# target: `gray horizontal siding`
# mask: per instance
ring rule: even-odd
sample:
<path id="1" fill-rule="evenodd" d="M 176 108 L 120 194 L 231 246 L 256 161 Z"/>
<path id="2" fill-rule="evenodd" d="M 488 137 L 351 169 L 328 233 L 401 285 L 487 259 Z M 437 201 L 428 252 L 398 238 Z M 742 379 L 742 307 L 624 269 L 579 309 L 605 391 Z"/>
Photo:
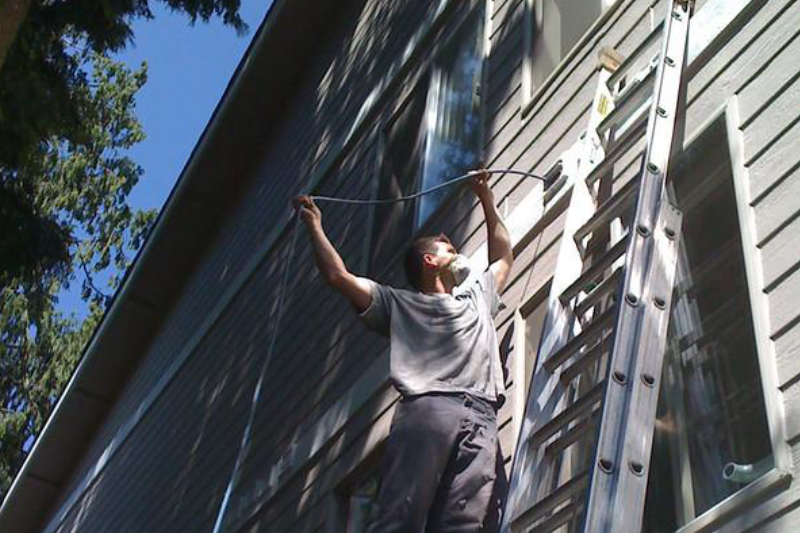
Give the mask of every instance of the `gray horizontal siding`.
<path id="1" fill-rule="evenodd" d="M 224 486 L 217 485 L 227 480 L 250 403 L 253 380 L 257 375 L 269 334 L 266 317 L 259 314 L 264 301 L 269 301 L 279 281 L 276 276 L 260 278 L 256 272 L 253 284 L 242 291 L 245 296 L 239 306 L 231 307 L 234 312 L 224 315 L 207 340 L 203 342 L 173 383 L 159 400 L 152 412 L 136 430 L 124 449 L 149 449 L 151 455 L 158 457 L 166 438 L 170 448 L 192 450 L 204 468 L 191 474 L 192 480 L 182 485 L 190 494 L 185 498 L 189 505 L 202 505 L 202 509 L 188 507 L 172 521 L 170 527 L 185 529 L 177 518 L 214 520 L 205 508 L 207 495 L 214 494 L 217 502 Z M 174 510 L 162 503 L 163 495 L 170 493 L 177 473 L 170 470 L 187 462 L 167 456 L 165 464 L 154 462 L 141 471 L 142 481 L 130 479 L 120 483 L 139 493 L 145 499 L 139 507 L 150 508 L 150 515 L 158 524 L 162 518 L 159 513 Z M 208 427 L 203 426 L 205 433 L 196 436 L 196 414 L 201 411 L 201 406 L 211 405 L 222 410 L 221 417 Z M 225 402 L 222 391 L 235 395 L 236 403 Z M 199 378 L 203 379 L 203 394 L 195 392 Z M 124 472 L 124 464 L 114 464 L 113 472 Z M 228 361 L 228 366 L 219 368 L 219 361 Z M 108 480 L 110 486 L 117 486 L 117 480 Z M 200 395 L 205 401 L 191 400 Z M 106 526 L 101 523 L 97 526 L 101 531 Z M 193 373 L 194 366 L 199 366 L 197 373 Z M 265 390 L 270 393 L 269 383 Z"/>
<path id="2" fill-rule="evenodd" d="M 245 259 L 259 241 L 276 223 L 275 218 L 264 215 L 270 211 L 262 204 L 246 206 L 236 211 L 228 227 L 223 230 L 213 249 L 194 275 L 189 287 L 138 373 L 132 380 L 99 438 L 79 469 L 81 474 L 93 465 L 121 423 L 130 417 L 159 376 L 202 321 L 231 281 L 236 278 L 238 268 L 247 263 Z M 259 178 L 270 183 L 271 198 L 285 206 L 289 197 L 296 192 L 296 183 L 306 175 L 299 173 L 305 154 L 298 154 L 292 159 L 287 158 L 277 149 L 272 157 L 283 174 L 271 173 L 256 179 L 253 189 L 260 189 Z M 420 23 L 408 18 L 408 11 L 417 11 L 418 18 L 425 14 L 419 6 L 412 10 L 407 5 L 401 9 L 405 14 L 401 24 L 384 10 L 380 13 L 372 13 L 371 31 L 392 37 L 396 51 L 403 47 L 410 31 Z M 316 116 L 315 101 L 297 99 L 291 110 L 290 118 L 283 118 L 288 124 L 300 123 L 296 130 L 316 132 L 318 137 L 324 135 L 323 125 L 314 123 L 322 118 Z M 264 333 L 264 320 L 273 300 L 268 292 L 260 302 L 248 301 L 249 288 L 242 292 L 241 301 L 247 301 L 247 305 L 233 304 L 230 311 L 240 319 L 247 314 L 261 318 L 262 323 L 250 324 Z M 382 74 L 380 66 L 371 65 L 374 72 L 357 72 L 348 77 L 350 85 L 369 86 L 364 81 L 370 79 L 377 80 Z M 208 354 L 196 353 L 191 358 L 212 360 L 227 352 L 233 358 L 239 348 L 227 343 Z M 235 320 L 226 326 L 223 318 L 214 328 L 223 331 L 239 331 L 244 322 Z M 352 47 L 362 54 L 367 53 L 382 57 L 384 67 L 395 59 L 390 55 L 383 55 L 358 47 Z M 352 120 L 354 110 L 348 115 L 337 109 L 330 122 Z M 351 197 L 360 191 L 359 184 L 350 184 L 350 189 L 335 191 Z M 326 47 L 328 59 L 341 53 L 338 43 Z M 253 372 L 251 367 L 238 385 L 244 390 L 249 389 L 248 382 Z M 316 144 L 313 140 L 302 144 L 310 151 Z M 237 425 L 241 425 L 244 416 L 232 417 Z M 323 68 L 326 59 L 324 55 L 316 61 Z M 268 288 L 277 287 L 277 279 L 271 279 Z M 160 402 L 165 413 L 170 407 L 169 403 Z M 369 175 L 365 173 L 360 177 L 362 185 Z M 358 262 L 359 256 L 351 254 L 349 258 Z M 248 354 L 246 349 L 240 348 L 238 354 Z M 342 19 L 351 20 L 350 14 L 345 13 Z M 271 269 L 278 264 L 273 261 L 267 265 Z M 265 338 L 254 340 L 264 346 Z M 339 92 L 347 92 L 348 88 L 343 86 Z M 170 387 L 180 387 L 177 381 Z M 160 418 L 155 412 L 151 417 Z"/>
<path id="3" fill-rule="evenodd" d="M 742 83 L 735 88 L 739 95 L 743 135 L 745 142 L 745 158 L 750 177 L 751 201 L 755 215 L 757 240 L 761 255 L 765 288 L 769 302 L 771 337 L 774 341 L 779 382 L 783 395 L 786 414 L 786 435 L 793 447 L 796 474 L 800 473 L 798 458 L 800 454 L 800 310 L 797 304 L 800 287 L 800 240 L 797 221 L 800 210 L 800 170 L 800 154 L 797 149 L 800 143 L 800 63 L 797 59 L 799 50 L 800 6 L 797 2 L 782 2 L 764 33 L 753 46 L 759 52 L 758 62 L 748 66 Z M 795 485 L 775 500 L 763 504 L 767 518 L 761 528 L 765 531 L 788 531 L 798 523 L 797 503 L 800 499 L 800 488 Z"/>
<path id="4" fill-rule="evenodd" d="M 774 14 L 758 39 L 751 46 L 759 59 L 738 70 L 743 74 L 735 89 L 740 99 L 740 109 L 758 244 L 761 250 L 765 288 L 769 298 L 771 335 L 774 340 L 780 385 L 790 389 L 785 392 L 788 438 L 795 440 L 800 436 L 800 428 L 797 423 L 800 407 L 800 400 L 793 388 L 800 376 L 800 332 L 797 325 L 800 309 L 797 305 L 797 295 L 800 290 L 800 277 L 797 272 L 800 261 L 800 238 L 797 229 L 797 220 L 800 213 L 800 154 L 797 149 L 800 144 L 800 64 L 797 59 L 800 48 L 800 5 L 796 2 L 782 2 L 780 8 L 769 6 Z"/>
<path id="5" fill-rule="evenodd" d="M 232 464 L 250 404 L 252 388 L 269 339 L 284 243 L 261 265 L 186 364 L 62 529 L 81 531 L 210 531 Z M 426 12 L 417 2 L 353 2 L 327 39 L 275 136 L 264 141 L 265 155 L 253 164 L 252 184 L 197 272 L 80 470 L 90 468 L 113 435 L 210 311 L 252 252 L 287 212 L 286 201 L 340 140 L 373 84 L 401 49 Z M 688 131 L 698 126 L 731 95 L 738 94 L 754 212 L 768 292 L 775 348 L 787 414 L 787 430 L 798 455 L 800 428 L 800 331 L 796 301 L 800 286 L 798 267 L 798 121 L 797 31 L 800 14 L 797 2 L 770 1 L 691 79 Z M 373 359 L 386 351 L 386 341 L 362 327 L 348 303 L 320 282 L 306 238 L 301 234 L 296 253 L 295 282 L 267 380 L 240 486 L 245 488 L 268 474 L 272 465 L 360 377 Z M 649 32 L 649 6 L 664 10 L 665 2 L 626 1 L 581 52 L 554 78 L 525 117 L 521 111 L 522 0 L 496 0 L 492 17 L 492 46 L 486 91 L 486 166 L 544 172 L 584 129 L 597 82 L 596 45 L 611 44 L 626 54 Z M 397 394 L 388 388 L 371 400 L 322 449 L 317 456 L 258 511 L 243 531 L 325 532 L 335 490 L 385 438 Z M 501 340 L 512 333 L 513 311 L 544 286 L 554 271 L 564 213 L 542 228 L 519 254 L 503 297 L 507 307 L 496 319 Z M 367 209 L 323 205 L 325 227 L 350 266 L 363 264 L 361 232 L 368 222 Z M 325 194 L 366 197 L 375 162 L 375 130 L 343 161 L 341 174 L 324 185 Z M 435 226 L 454 238 L 464 252 L 472 253 L 486 240 L 482 214 L 468 194 L 438 216 Z M 796 515 L 796 485 L 759 507 L 748 523 L 758 531 L 786 532 Z M 496 200 L 512 209 L 536 186 L 533 181 L 507 177 L 492 180 Z M 510 469 L 513 438 L 512 401 L 500 413 L 500 436 L 506 463 Z M 381 112 L 381 121 L 389 117 L 412 88 L 416 73 L 411 71 Z M 617 186 L 636 175 L 641 149 L 638 145 L 620 162 Z M 402 285 L 402 273 L 395 267 L 382 280 Z M 512 349 L 505 364 L 510 369 L 519 353 Z M 509 374 L 510 393 L 518 386 Z"/>

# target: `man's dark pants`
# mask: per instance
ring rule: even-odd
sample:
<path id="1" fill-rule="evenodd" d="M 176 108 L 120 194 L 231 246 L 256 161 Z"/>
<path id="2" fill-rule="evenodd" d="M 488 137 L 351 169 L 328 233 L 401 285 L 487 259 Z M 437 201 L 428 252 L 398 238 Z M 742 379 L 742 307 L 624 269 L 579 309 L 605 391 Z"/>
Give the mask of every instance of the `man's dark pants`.
<path id="1" fill-rule="evenodd" d="M 463 533 L 491 531 L 496 530 L 498 510 L 495 482 L 498 471 L 502 474 L 502 461 L 498 449 L 496 409 L 488 402 L 463 394 L 426 394 L 402 399 L 396 408 L 384 458 L 381 488 L 378 501 L 378 516 L 369 533 Z"/>

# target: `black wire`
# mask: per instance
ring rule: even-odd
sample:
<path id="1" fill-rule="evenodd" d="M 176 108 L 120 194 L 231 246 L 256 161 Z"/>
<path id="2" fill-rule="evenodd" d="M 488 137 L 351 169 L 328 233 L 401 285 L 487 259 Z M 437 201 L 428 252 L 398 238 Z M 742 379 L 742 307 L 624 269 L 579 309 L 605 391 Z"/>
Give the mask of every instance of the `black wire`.
<path id="1" fill-rule="evenodd" d="M 324 196 L 309 196 L 314 201 L 322 201 L 355 204 L 386 204 L 407 201 L 456 184 L 467 179 L 472 178 L 483 172 L 490 174 L 512 174 L 540 180 L 546 183 L 549 179 L 532 173 L 510 169 L 487 169 L 483 171 L 471 171 L 465 174 L 452 179 L 438 185 L 411 195 L 393 199 L 364 200 L 356 199 L 347 199 Z"/>

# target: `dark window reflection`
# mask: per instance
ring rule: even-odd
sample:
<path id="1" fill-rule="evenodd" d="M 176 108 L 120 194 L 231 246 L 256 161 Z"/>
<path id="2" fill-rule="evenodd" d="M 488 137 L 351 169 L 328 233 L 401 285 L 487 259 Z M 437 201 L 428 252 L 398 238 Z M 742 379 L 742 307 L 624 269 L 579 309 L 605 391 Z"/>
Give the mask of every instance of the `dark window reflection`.
<path id="1" fill-rule="evenodd" d="M 427 84 L 423 82 L 411 96 L 396 120 L 387 131 L 385 137 L 378 198 L 395 198 L 410 195 L 416 191 L 418 179 L 422 166 L 424 145 L 426 134 L 424 123 L 425 108 L 427 99 Z M 414 202 L 399 202 L 388 204 L 377 205 L 375 213 L 375 224 L 376 230 L 373 234 L 372 255 L 374 265 L 385 265 L 393 256 L 399 243 L 409 239 L 412 235 L 415 206 Z"/>
<path id="2" fill-rule="evenodd" d="M 772 467 L 771 448 L 746 281 L 727 141 L 722 127 L 713 127 L 686 155 L 674 173 L 674 191 L 678 206 L 684 214 L 676 287 L 674 293 L 649 481 L 644 530 L 649 533 L 670 532 L 687 523 L 762 475 Z"/>
<path id="3" fill-rule="evenodd" d="M 356 486 L 349 496 L 348 505 L 347 528 L 347 533 L 366 533 L 377 517 L 377 500 L 380 487 L 380 479 L 378 474 L 374 474 Z"/>
<path id="4" fill-rule="evenodd" d="M 480 151 L 481 117 L 479 96 L 483 57 L 483 14 L 478 10 L 457 35 L 437 56 L 431 71 L 427 116 L 428 136 L 422 176 L 421 188 L 426 189 L 454 178 L 477 165 Z M 444 188 L 421 198 L 415 226 L 420 227 L 448 195 L 452 194 L 452 189 Z"/>

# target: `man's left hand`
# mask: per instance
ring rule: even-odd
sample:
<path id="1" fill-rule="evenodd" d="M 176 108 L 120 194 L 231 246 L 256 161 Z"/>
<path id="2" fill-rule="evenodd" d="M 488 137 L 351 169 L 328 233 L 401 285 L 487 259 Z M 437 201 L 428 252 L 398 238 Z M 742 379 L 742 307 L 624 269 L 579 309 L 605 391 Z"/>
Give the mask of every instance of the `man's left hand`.
<path id="1" fill-rule="evenodd" d="M 488 182 L 490 174 L 484 169 L 479 169 L 472 171 L 473 177 L 469 182 L 471 188 L 478 198 L 482 200 L 485 199 L 491 199 L 493 195 Z"/>

